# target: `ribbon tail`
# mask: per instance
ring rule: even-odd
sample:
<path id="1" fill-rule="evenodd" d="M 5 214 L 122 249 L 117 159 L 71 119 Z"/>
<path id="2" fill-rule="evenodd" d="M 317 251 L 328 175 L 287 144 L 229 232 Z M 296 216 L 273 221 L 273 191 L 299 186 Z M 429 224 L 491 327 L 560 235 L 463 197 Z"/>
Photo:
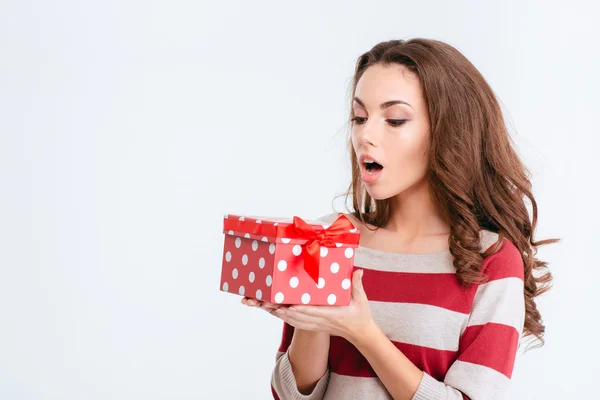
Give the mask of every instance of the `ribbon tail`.
<path id="1" fill-rule="evenodd" d="M 316 240 L 312 240 L 305 244 L 304 259 L 304 268 L 310 277 L 318 284 L 319 274 L 320 248 L 320 243 Z"/>

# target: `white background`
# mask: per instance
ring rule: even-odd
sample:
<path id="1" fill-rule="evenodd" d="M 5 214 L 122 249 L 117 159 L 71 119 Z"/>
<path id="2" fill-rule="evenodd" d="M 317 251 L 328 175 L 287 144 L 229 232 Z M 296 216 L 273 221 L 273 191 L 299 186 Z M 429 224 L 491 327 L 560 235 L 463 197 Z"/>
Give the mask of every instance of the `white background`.
<path id="1" fill-rule="evenodd" d="M 520 154 L 533 175 L 534 193 L 539 205 L 539 226 L 535 239 L 562 237 L 562 243 L 541 248 L 538 257 L 550 262 L 556 287 L 539 301 L 547 331 L 547 346 L 518 357 L 508 399 L 590 398 L 597 392 L 598 336 L 596 288 L 600 279 L 598 255 L 599 79 L 597 8 L 593 2 L 527 2 L 271 1 L 0 1 L 0 399 L 270 399 L 269 380 L 281 334 L 281 322 L 263 311 L 242 307 L 239 296 L 219 292 L 223 213 L 315 217 L 331 212 L 331 200 L 349 184 L 348 158 L 345 149 L 348 92 L 356 58 L 382 40 L 421 37 L 443 40 L 457 47 L 478 67 L 499 96 Z"/>

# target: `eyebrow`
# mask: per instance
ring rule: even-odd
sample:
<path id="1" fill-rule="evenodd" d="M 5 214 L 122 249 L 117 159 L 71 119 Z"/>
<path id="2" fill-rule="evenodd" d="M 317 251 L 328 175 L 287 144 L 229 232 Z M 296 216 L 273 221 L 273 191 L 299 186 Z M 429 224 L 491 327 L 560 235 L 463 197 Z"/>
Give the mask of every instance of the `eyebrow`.
<path id="1" fill-rule="evenodd" d="M 383 103 L 380 105 L 380 109 L 382 110 L 396 104 L 402 104 L 407 105 L 412 108 L 413 108 L 409 103 L 402 100 L 390 100 L 392 101 L 387 101 Z M 366 108 L 363 102 L 357 97 L 353 99 L 364 108 Z"/>

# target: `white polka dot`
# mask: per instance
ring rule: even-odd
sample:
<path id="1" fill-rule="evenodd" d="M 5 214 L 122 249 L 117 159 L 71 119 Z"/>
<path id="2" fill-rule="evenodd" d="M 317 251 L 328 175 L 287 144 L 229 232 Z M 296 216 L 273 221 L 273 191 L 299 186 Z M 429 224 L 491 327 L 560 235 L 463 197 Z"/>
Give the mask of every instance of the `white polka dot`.
<path id="1" fill-rule="evenodd" d="M 232 256 L 230 251 L 227 251 L 225 257 L 226 261 L 229 262 L 231 261 Z"/>
<path id="2" fill-rule="evenodd" d="M 320 249 L 320 256 L 322 257 L 326 257 L 328 253 L 328 248 L 323 246 L 321 246 Z"/>
<path id="3" fill-rule="evenodd" d="M 278 226 L 278 222 L 276 222 L 275 221 L 274 226 Z"/>
<path id="4" fill-rule="evenodd" d="M 252 250 L 255 251 L 257 250 L 258 246 L 258 242 L 257 240 L 253 240 L 252 245 Z"/>
<path id="5" fill-rule="evenodd" d="M 299 285 L 299 279 L 296 277 L 292 277 L 289 282 L 290 286 L 290 287 L 295 288 Z"/>
<path id="6" fill-rule="evenodd" d="M 347 258 L 351 258 L 353 256 L 354 252 L 352 248 L 347 248 L 344 253 L 346 257 Z"/>
<path id="7" fill-rule="evenodd" d="M 284 294 L 280 292 L 278 292 L 275 296 L 275 302 L 280 304 L 281 303 L 284 301 Z"/>
<path id="8" fill-rule="evenodd" d="M 330 267 L 331 272 L 334 274 L 338 273 L 340 268 L 339 264 L 337 262 L 333 262 Z"/>
<path id="9" fill-rule="evenodd" d="M 238 275 L 238 271 L 237 268 L 234 268 L 232 272 L 232 275 L 233 279 L 237 279 Z"/>
<path id="10" fill-rule="evenodd" d="M 266 284 L 269 288 L 271 286 L 272 282 L 272 278 L 269 274 L 266 279 Z"/>
<path id="11" fill-rule="evenodd" d="M 255 281 L 255 276 L 254 272 L 250 272 L 249 277 L 249 282 L 252 283 Z"/>
<path id="12" fill-rule="evenodd" d="M 309 303 L 311 298 L 309 293 L 304 293 L 301 298 L 302 303 L 304 304 L 308 304 Z"/>
<path id="13" fill-rule="evenodd" d="M 261 269 L 264 268 L 265 264 L 265 260 L 262 256 L 259 260 L 259 266 Z"/>
<path id="14" fill-rule="evenodd" d="M 248 257 L 245 253 L 242 257 L 242 263 L 243 265 L 247 265 L 248 261 Z"/>
<path id="15" fill-rule="evenodd" d="M 295 245 L 292 250 L 292 252 L 295 256 L 299 256 L 302 252 L 302 247 L 299 245 Z"/>
<path id="16" fill-rule="evenodd" d="M 280 260 L 277 265 L 279 270 L 281 271 L 285 271 L 287 267 L 287 262 L 284 260 Z"/>
<path id="17" fill-rule="evenodd" d="M 283 238 L 281 239 L 282 243 L 286 244 L 290 242 L 292 240 L 289 238 Z"/>
<path id="18" fill-rule="evenodd" d="M 239 221 L 244 221 L 245 219 L 243 216 L 239 218 Z"/>
<path id="19" fill-rule="evenodd" d="M 351 228 L 350 232 L 353 233 L 357 231 L 357 228 L 356 227 L 352 229 Z"/>
<path id="20" fill-rule="evenodd" d="M 236 248 L 240 248 L 241 244 L 241 238 L 237 237 L 235 241 L 235 246 Z"/>
<path id="21" fill-rule="evenodd" d="M 263 237 L 261 240 L 261 241 L 266 242 L 268 242 L 268 238 L 267 237 Z"/>
<path id="22" fill-rule="evenodd" d="M 337 248 L 344 246 L 343 245 L 343 243 L 337 243 L 335 244 Z"/>
<path id="23" fill-rule="evenodd" d="M 269 252 L 270 254 L 274 254 L 275 252 L 275 244 L 273 243 L 272 242 L 269 246 Z"/>
<path id="24" fill-rule="evenodd" d="M 256 299 L 261 300 L 262 298 L 262 292 L 259 288 L 256 292 Z"/>
<path id="25" fill-rule="evenodd" d="M 317 287 L 320 289 L 324 287 L 325 286 L 325 282 L 324 278 L 319 278 L 318 281 Z"/>
<path id="26" fill-rule="evenodd" d="M 228 284 L 229 283 L 225 282 L 223 284 L 223 291 L 228 291 Z"/>
<path id="27" fill-rule="evenodd" d="M 259 219 L 257 220 L 256 221 L 257 224 L 261 224 L 263 222 Z"/>
<path id="28" fill-rule="evenodd" d="M 247 233 L 243 236 L 246 238 L 250 238 L 250 234 L 248 233 Z"/>
<path id="29" fill-rule="evenodd" d="M 324 228 L 322 229 L 327 229 L 330 225 L 325 224 L 321 226 Z"/>
<path id="30" fill-rule="evenodd" d="M 332 305 L 335 304 L 336 300 L 336 298 L 335 294 L 330 294 L 327 299 L 328 304 Z"/>
<path id="31" fill-rule="evenodd" d="M 239 290 L 239 294 L 243 296 L 245 294 L 245 290 L 244 286 L 240 286 Z"/>
<path id="32" fill-rule="evenodd" d="M 233 230 L 229 230 L 228 233 L 229 235 L 233 235 L 234 233 L 234 231 Z"/>
<path id="33" fill-rule="evenodd" d="M 351 285 L 351 283 L 350 279 L 347 279 L 347 278 L 342 281 L 342 288 L 345 290 L 349 289 Z"/>

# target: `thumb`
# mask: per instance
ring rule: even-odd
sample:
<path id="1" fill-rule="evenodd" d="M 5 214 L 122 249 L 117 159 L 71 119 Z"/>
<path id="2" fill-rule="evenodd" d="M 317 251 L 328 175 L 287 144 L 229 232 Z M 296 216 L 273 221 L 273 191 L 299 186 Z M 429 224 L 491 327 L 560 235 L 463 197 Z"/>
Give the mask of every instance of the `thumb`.
<path id="1" fill-rule="evenodd" d="M 355 297 L 360 296 L 364 296 L 364 290 L 362 282 L 362 279 L 364 272 L 362 269 L 357 269 L 353 274 L 352 290 L 354 298 Z"/>

